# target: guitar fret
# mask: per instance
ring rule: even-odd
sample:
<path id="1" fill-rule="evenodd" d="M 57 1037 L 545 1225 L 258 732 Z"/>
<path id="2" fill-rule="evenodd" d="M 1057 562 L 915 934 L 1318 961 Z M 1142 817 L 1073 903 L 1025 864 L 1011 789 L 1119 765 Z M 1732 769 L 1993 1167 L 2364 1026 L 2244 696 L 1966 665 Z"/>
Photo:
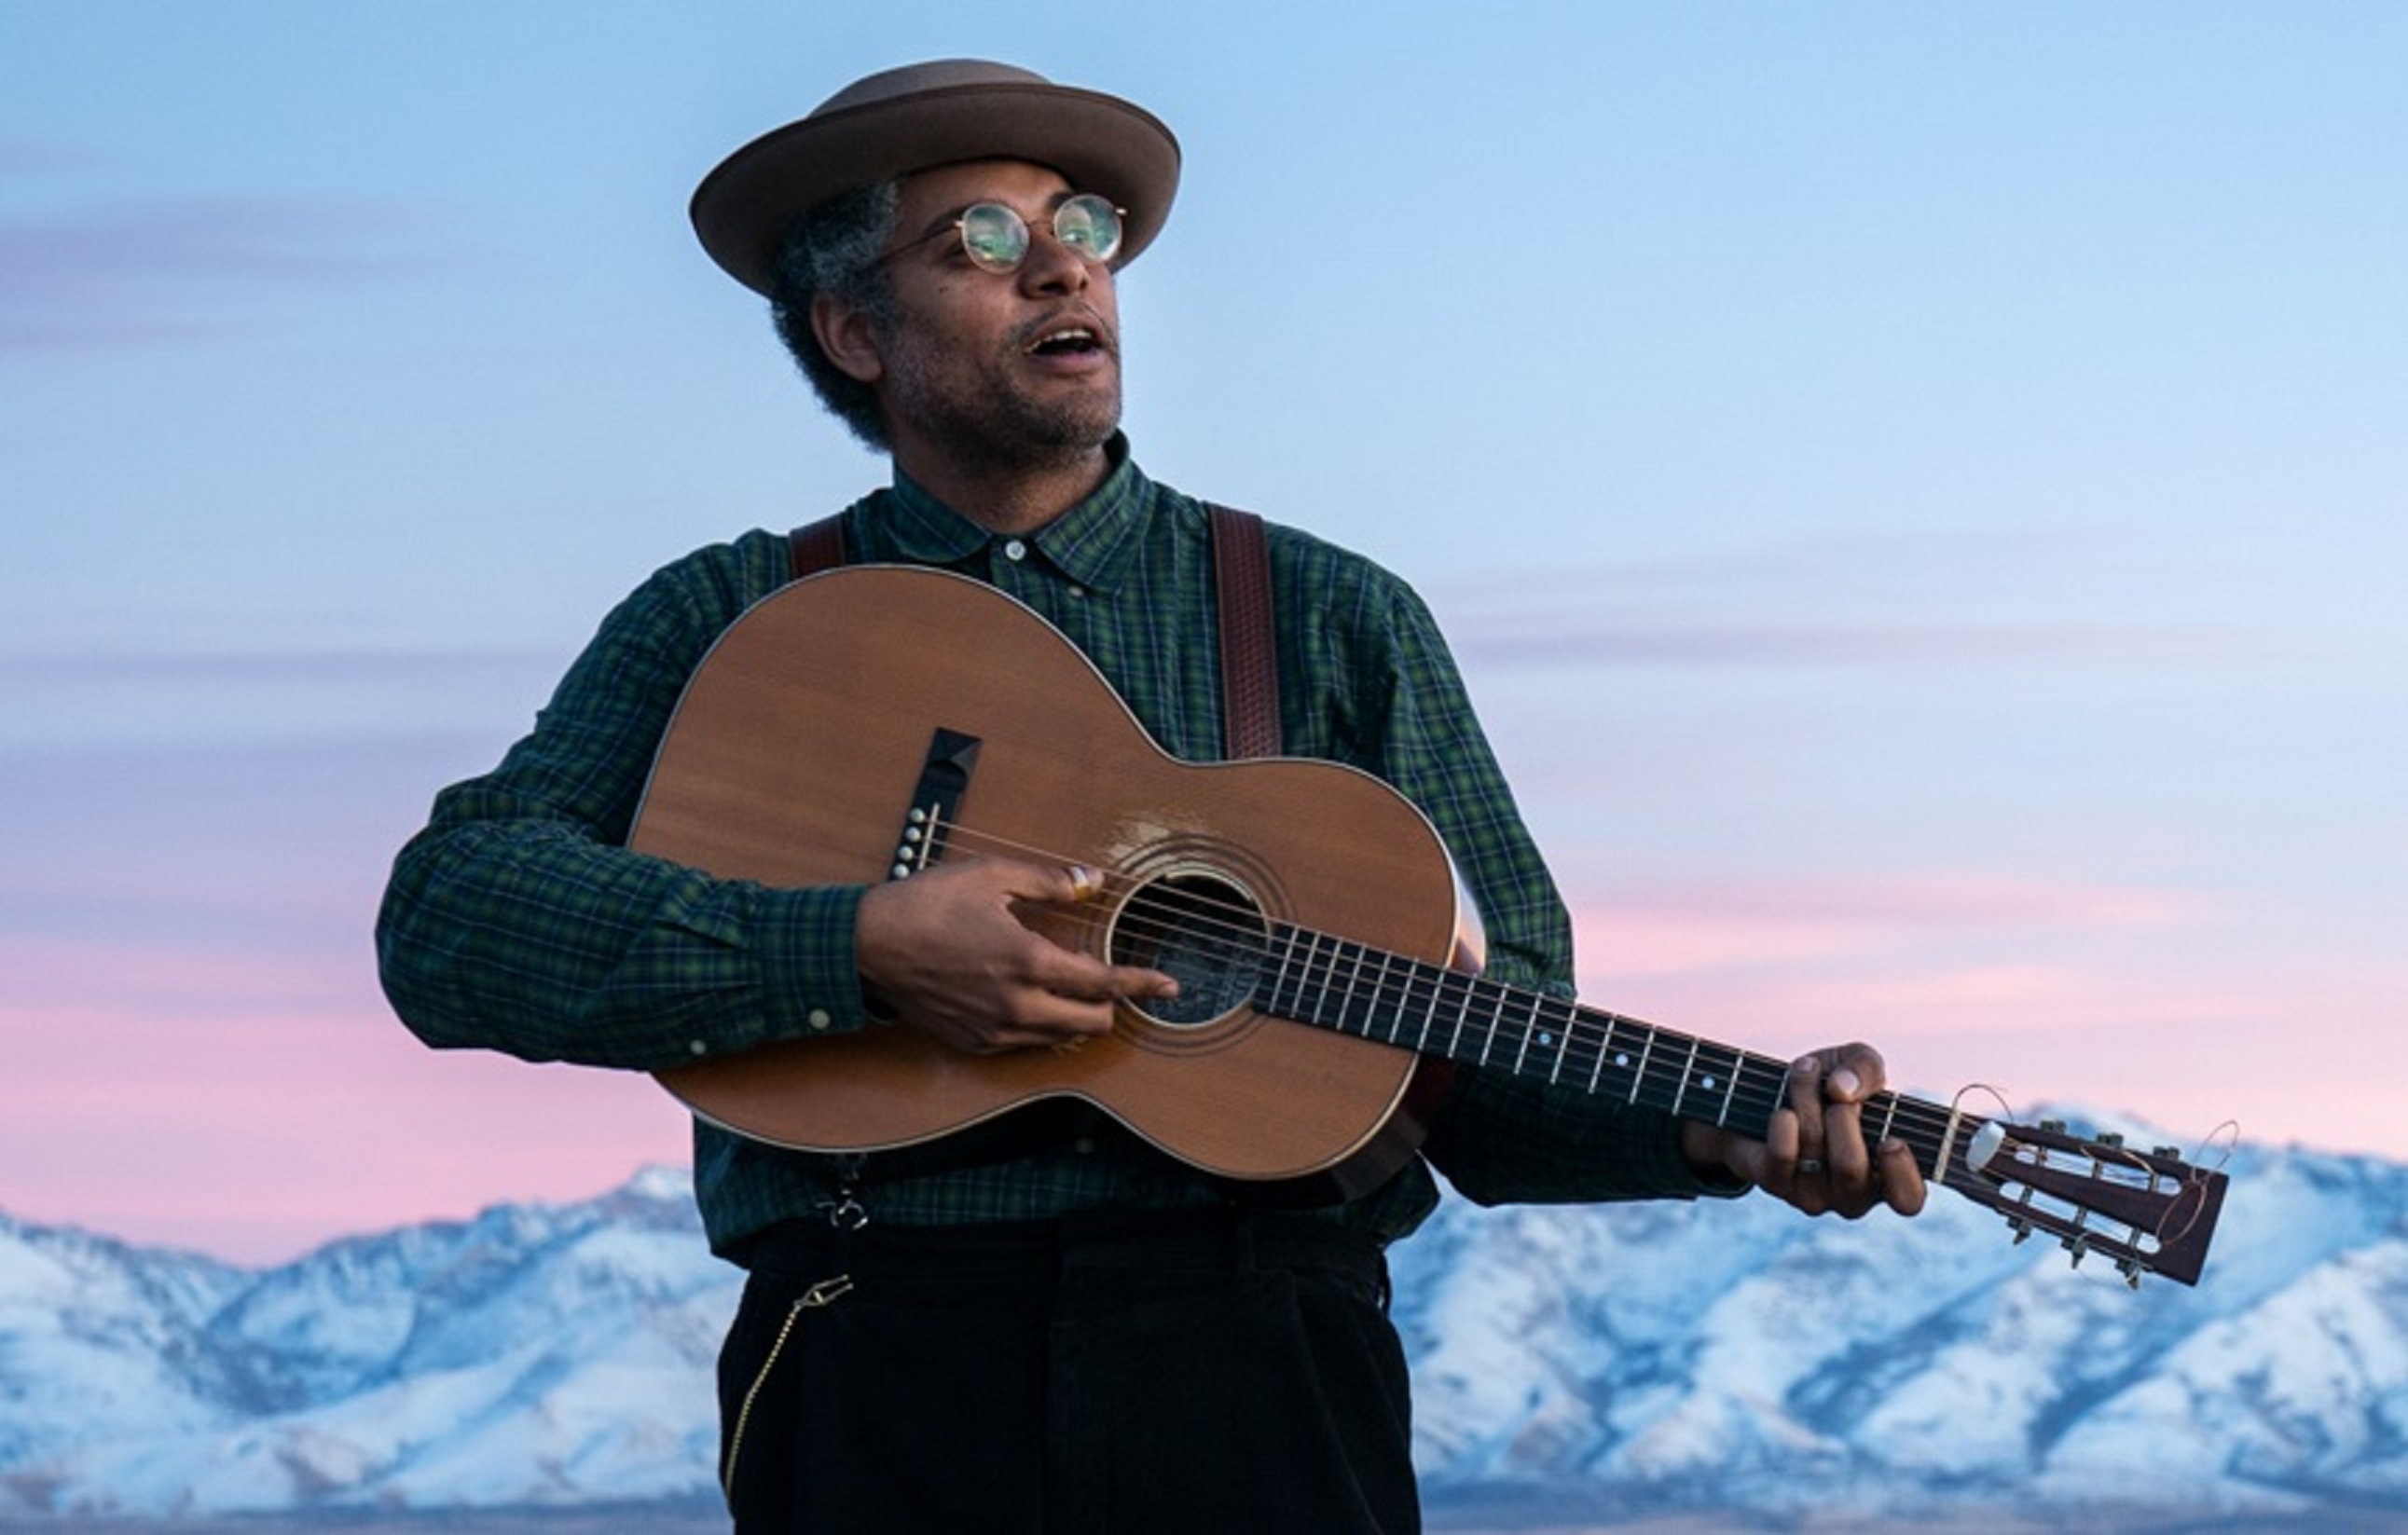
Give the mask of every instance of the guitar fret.
<path id="1" fill-rule="evenodd" d="M 1604 1071 L 1610 1063 L 1617 1073 L 1630 1073 L 1632 1077 L 1631 1096 L 1635 1099 L 1637 1079 L 1634 1064 L 1627 1044 L 1622 1042 L 1627 1032 L 1636 1027 L 1643 1033 L 1643 1029 L 1631 1021 L 1610 1014 L 1605 1016 L 1606 1032 L 1601 1042 L 1591 1090 L 1598 1091 L 1604 1087 Z"/>
<path id="2" fill-rule="evenodd" d="M 1383 1004 L 1388 993 L 1388 978 L 1393 960 L 1391 956 L 1383 951 L 1379 956 L 1379 973 L 1371 989 L 1371 1004 L 1366 1015 L 1364 1032 L 1366 1038 L 1372 1036 L 1374 1013 L 1386 1021 L 1387 1041 L 1394 1044 L 1396 1009 Z"/>
<path id="3" fill-rule="evenodd" d="M 1313 1022 L 1320 1022 L 1320 1007 L 1315 1000 L 1320 993 L 1312 983 L 1312 966 L 1322 951 L 1322 936 L 1297 929 L 1297 936 L 1303 939 L 1303 955 L 1298 955 L 1293 965 L 1293 1000 L 1286 1010 L 1297 1017 L 1306 1017 Z M 1291 954 L 1296 946 L 1291 942 Z"/>
<path id="4" fill-rule="evenodd" d="M 1426 1006 L 1422 1009 L 1422 1016 L 1414 1047 L 1418 1053 L 1427 1053 L 1431 1027 L 1435 1020 L 1437 1009 L 1443 995 L 1444 982 L 1444 971 L 1432 975 Z"/>
<path id="5" fill-rule="evenodd" d="M 1362 1024 L 1362 1035 L 1367 1038 L 1378 1037 L 1392 1044 L 1396 1005 L 1391 1002 L 1390 973 L 1393 967 L 1393 958 L 1383 952 L 1366 951 L 1366 972 L 1370 975 Z"/>
<path id="6" fill-rule="evenodd" d="M 1274 931 L 1279 958 L 1272 963 L 1267 991 L 1261 994 L 1260 1005 L 1277 1016 L 1293 1016 L 1293 1003 L 1285 1001 L 1297 931 L 1292 927 L 1283 925 Z"/>
<path id="7" fill-rule="evenodd" d="M 1383 1001 L 1387 998 L 1387 955 L 1376 955 L 1367 948 L 1355 949 L 1355 974 L 1363 978 L 1363 1010 L 1355 1020 L 1355 1033 L 1369 1041 L 1379 1026 Z"/>
<path id="8" fill-rule="evenodd" d="M 1957 1133 L 1965 1118 L 1962 1107 L 1952 1103 L 1943 1133 L 1941 1138 L 1936 1157 L 1934 1176 L 1943 1183 L 1947 1182 L 1949 1166 Z"/>
<path id="9" fill-rule="evenodd" d="M 1531 1016 L 1521 1029 L 1518 1045 L 1511 1070 L 1515 1074 L 1520 1074 L 1524 1072 L 1531 1042 L 1536 1031 L 1535 1025 L 1537 1008 L 1534 1001 L 1530 1010 Z"/>
<path id="10" fill-rule="evenodd" d="M 1316 934 L 1312 946 L 1312 962 L 1314 980 L 1312 1009 L 1313 1022 L 1337 1030 L 1342 1026 L 1342 1008 L 1338 990 L 1340 974 L 1336 957 L 1338 941 L 1326 934 Z"/>
<path id="11" fill-rule="evenodd" d="M 1701 1041 L 1691 1039 L 1688 1055 L 1679 1073 L 1678 1086 L 1670 1111 L 1675 1116 L 1679 1116 L 1689 1087 L 1690 1076 Z"/>
<path id="12" fill-rule="evenodd" d="M 1613 1034 L 1623 1043 L 1617 1043 L 1612 1051 L 1612 1063 L 1616 1072 L 1627 1074 L 1630 1080 L 1628 1101 L 1635 1102 L 1638 1094 L 1641 1072 L 1648 1036 L 1646 1026 L 1617 1018 L 1614 1024 Z M 1629 1033 L 1636 1033 L 1641 1041 L 1641 1059 L 1635 1060 L 1625 1037 Z"/>
<path id="13" fill-rule="evenodd" d="M 1325 934 L 1317 934 L 1313 943 L 1312 961 L 1314 985 L 1312 1007 L 1314 1021 L 1335 1029 L 1343 1023 L 1336 988 L 1338 970 L 1335 955 L 1337 941 Z"/>
<path id="14" fill-rule="evenodd" d="M 1333 974 L 1343 975 L 1343 989 L 1337 999 L 1335 1025 L 1341 1032 L 1355 1032 L 1354 1020 L 1357 1008 L 1357 987 L 1361 974 L 1359 959 L 1349 956 L 1354 945 L 1342 940 L 1334 940 L 1331 946 L 1331 965 Z"/>
<path id="15" fill-rule="evenodd" d="M 1737 1088 L 1741 1073 L 1741 1059 L 1735 1055 L 1727 1076 L 1723 1102 L 1717 1112 L 1714 1122 L 1718 1127 L 1727 1126 L 1731 1103 Z"/>
<path id="16" fill-rule="evenodd" d="M 1283 966 L 1283 984 L 1288 988 L 1288 1001 L 1273 1009 L 1282 1015 L 1311 1020 L 1316 1020 L 1317 1011 L 1311 1002 L 1309 989 L 1314 953 L 1320 942 L 1319 935 L 1299 929 L 1292 931 L 1289 945 L 1289 957 Z"/>
<path id="17" fill-rule="evenodd" d="M 1393 1042 L 1395 1008 L 1390 1001 L 1389 974 L 1392 967 L 1391 957 L 1383 952 L 1366 951 L 1367 970 L 1371 974 L 1362 1023 L 1362 1033 L 1365 1038 L 1381 1037 Z M 1373 971 L 1369 961 L 1375 960 L 1377 969 Z"/>
<path id="18" fill-rule="evenodd" d="M 1656 1030 L 1642 1026 L 1643 1042 L 1640 1059 L 1633 1073 L 1628 1101 L 1631 1104 L 1637 1104 L 1643 1087 L 1656 1036 Z"/>
<path id="19" fill-rule="evenodd" d="M 1433 1055 L 1445 1056 L 1450 1048 L 1447 1039 L 1451 1031 L 1445 1022 L 1445 1015 L 1450 1008 L 1460 1011 L 1465 976 L 1448 966 L 1431 966 L 1433 981 L 1425 1035 L 1430 1042 L 1429 1050 Z"/>
<path id="20" fill-rule="evenodd" d="M 1401 1045 L 1405 1030 L 1403 1019 L 1408 1011 L 1418 1011 L 1419 1022 L 1412 1031 L 1414 1043 L 1411 1047 L 1419 1050 L 1426 1046 L 1428 1033 L 1428 1019 L 1440 982 L 1440 974 L 1430 967 L 1405 960 L 1402 996 L 1398 1011 L 1398 1022 L 1391 1036 Z"/>

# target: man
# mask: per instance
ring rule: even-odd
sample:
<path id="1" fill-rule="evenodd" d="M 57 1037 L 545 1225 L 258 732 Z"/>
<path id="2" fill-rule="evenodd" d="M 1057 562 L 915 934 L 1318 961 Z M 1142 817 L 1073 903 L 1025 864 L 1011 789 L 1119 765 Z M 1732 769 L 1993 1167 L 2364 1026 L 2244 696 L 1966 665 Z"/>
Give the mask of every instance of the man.
<path id="1" fill-rule="evenodd" d="M 867 1157 L 798 1155 L 696 1124 L 696 1192 L 714 1249 L 752 1271 L 721 1363 L 724 1485 L 741 1529 L 1406 1529 L 1417 1527 L 1401 1349 L 1385 1315 L 1384 1244 L 1412 1231 L 1438 1200 L 1433 1167 L 1477 1201 L 1686 1198 L 1762 1188 L 1811 1213 L 1919 1209 L 1924 1186 L 1905 1146 L 1866 1146 L 1856 1105 L 1883 1086 L 1880 1057 L 1856 1045 L 1799 1061 L 1765 1142 L 1476 1070 L 1461 1074 L 1420 1156 L 1372 1189 L 1318 1211 L 1263 1215 L 1089 1109 L 1007 1116 L 1006 1133 Z M 935 564 L 993 583 L 1037 609 L 1087 654 L 1166 750 L 1191 760 L 1219 755 L 1223 724 L 1211 525 L 1202 505 L 1143 476 L 1120 434 L 1118 274 L 1163 228 L 1180 161 L 1170 132 L 1136 106 L 997 64 L 953 61 L 874 75 L 730 157 L 699 188 L 693 217 L 711 256 L 771 302 L 780 331 L 829 406 L 893 462 L 894 483 L 845 510 L 841 541 L 853 560 Z M 1069 1047 L 1112 1030 L 1116 1009 L 1168 999 L 1171 976 L 1057 945 L 1023 917 L 1095 899 L 1089 872 L 1003 856 L 950 858 L 906 880 L 793 890 L 717 879 L 624 847 L 649 766 L 686 679 L 731 620 L 790 576 L 788 540 L 758 532 L 666 566 L 611 615 L 528 735 L 490 775 L 451 788 L 398 860 L 379 931 L 384 981 L 398 1012 L 427 1042 L 643 1071 L 871 1029 L 915 1029 L 968 1056 Z M 1268 531 L 1283 750 L 1351 763 L 1390 783 L 1430 816 L 1479 901 L 1494 978 L 1570 994 L 1570 925 L 1423 604 L 1393 576 L 1300 533 Z"/>

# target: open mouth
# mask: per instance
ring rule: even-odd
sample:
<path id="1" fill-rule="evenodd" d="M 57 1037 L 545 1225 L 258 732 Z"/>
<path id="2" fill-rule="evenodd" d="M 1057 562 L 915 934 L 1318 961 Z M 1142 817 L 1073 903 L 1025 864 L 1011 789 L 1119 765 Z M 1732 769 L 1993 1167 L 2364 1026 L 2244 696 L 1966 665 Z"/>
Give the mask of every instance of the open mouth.
<path id="1" fill-rule="evenodd" d="M 1031 355 L 1041 357 L 1070 357 L 1091 355 L 1107 349 L 1098 333 L 1085 326 L 1066 326 L 1042 334 L 1028 349 Z"/>

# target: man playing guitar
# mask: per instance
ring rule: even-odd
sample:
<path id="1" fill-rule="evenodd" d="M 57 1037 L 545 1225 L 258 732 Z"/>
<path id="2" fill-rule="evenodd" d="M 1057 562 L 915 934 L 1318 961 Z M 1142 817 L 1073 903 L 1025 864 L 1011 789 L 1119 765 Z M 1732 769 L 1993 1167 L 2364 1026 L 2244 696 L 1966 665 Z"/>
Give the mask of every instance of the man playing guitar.
<path id="1" fill-rule="evenodd" d="M 1398 1088 L 1396 1155 L 1303 1208 L 1260 1209 L 1233 1176 L 1069 1089 L 939 1135 L 741 1134 L 740 1115 L 697 1118 L 695 1189 L 713 1247 L 752 1273 L 722 1358 L 723 1478 L 739 1529 L 1398 1530 L 1418 1528 L 1402 1350 L 1385 1315 L 1384 1248 L 1425 1220 L 1447 1183 L 1477 1201 L 1682 1199 L 1760 1189 L 1810 1214 L 1919 1211 L 1926 1186 L 1910 1147 L 1863 1125 L 1859 1107 L 1885 1088 L 1882 1058 L 1857 1044 L 1816 1051 L 1778 1073 L 1760 1121 L 1737 1125 L 1464 1060 L 1448 1082 Z M 1154 1017 L 1204 1040 L 1230 1010 L 1199 993 L 1197 955 L 1164 938 L 1136 941 L 1131 888 L 1177 888 L 1172 875 L 963 834 L 939 858 L 806 880 L 734 875 L 686 851 L 661 795 L 681 697 L 722 637 L 798 569 L 786 535 L 754 532 L 667 565 L 612 612 L 529 733 L 492 773 L 449 789 L 397 861 L 378 931 L 383 981 L 399 1016 L 427 1042 L 664 1074 L 778 1058 L 839 1084 L 829 1117 L 874 1090 L 844 1075 L 853 1042 L 909 1040 L 911 1070 L 968 1076 L 1052 1062 L 1082 1071 Z M 1202 504 L 1143 475 L 1122 435 L 1118 273 L 1161 232 L 1178 182 L 1179 149 L 1168 128 L 1134 105 L 997 64 L 954 60 L 874 75 L 733 155 L 702 182 L 692 215 L 712 258 L 771 302 L 779 331 L 829 406 L 893 465 L 893 478 L 831 524 L 841 561 L 945 571 L 1008 593 L 1061 632 L 1161 751 L 1190 765 L 1225 756 L 1232 710 L 1220 593 L 1230 537 Z M 1257 524 L 1268 624 L 1278 749 L 1373 776 L 1411 803 L 1459 872 L 1486 934 L 1485 979 L 1569 1002 L 1570 926 L 1426 608 L 1396 576 L 1301 532 Z M 932 612 L 849 620 L 781 659 L 810 686 L 846 687 L 912 645 L 939 647 L 997 695 L 1020 679 Z M 883 707 L 874 689 L 859 727 L 810 709 L 770 736 L 781 760 L 837 761 Z M 924 777 L 999 795 L 1001 747 L 939 732 Z M 1249 1089 L 1205 1116 L 1238 1142 L 1292 1113 Z M 1023 712 L 1079 761 L 1091 730 L 1039 696 Z M 1378 983 L 1326 1002 L 1343 1029 L 1383 1030 Z M 1274 904 L 1289 877 L 1239 860 L 1212 878 Z M 1183 811 L 1151 806 L 1130 846 L 1182 847 Z M 1097 763 L 1054 799 L 1111 801 L 1120 775 Z M 1429 1019 L 1469 1006 L 1426 976 L 1408 994 Z M 1120 942 L 1082 942 L 1082 914 L 1109 913 Z M 1299 1102 L 1314 1098 L 1317 1067 L 1294 1069 Z"/>

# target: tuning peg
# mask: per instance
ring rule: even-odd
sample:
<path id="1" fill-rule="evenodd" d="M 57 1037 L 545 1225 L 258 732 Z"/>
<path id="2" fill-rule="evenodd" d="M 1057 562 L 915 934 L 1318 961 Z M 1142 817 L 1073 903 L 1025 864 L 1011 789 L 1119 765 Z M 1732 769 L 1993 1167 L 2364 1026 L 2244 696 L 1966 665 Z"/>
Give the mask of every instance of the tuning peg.
<path id="1" fill-rule="evenodd" d="M 2086 1237 L 2078 1233 L 2068 1235 L 2062 1239 L 2062 1244 L 2071 1256 L 2070 1266 L 2077 1268 L 2090 1249 Z"/>
<path id="2" fill-rule="evenodd" d="M 2152 1148 L 2152 1155 L 2158 1158 L 2179 1160 L 2181 1157 L 2183 1148 L 2170 1145 L 2159 1145 Z"/>
<path id="3" fill-rule="evenodd" d="M 2122 1275 L 2129 1288 L 2136 1291 L 2142 1287 L 2143 1267 L 2136 1258 L 2117 1258 L 2115 1266 L 2118 1272 Z"/>
<path id="4" fill-rule="evenodd" d="M 2096 1137 L 2096 1143 L 2103 1147 L 2119 1148 L 2124 1144 L 2125 1138 L 2121 1132 L 2106 1132 Z"/>
<path id="5" fill-rule="evenodd" d="M 2007 1223 L 2013 1232 L 2013 1244 L 2020 1245 L 2030 1238 L 2033 1232 L 2032 1223 L 2028 1219 L 2018 1216 L 2012 1216 L 2007 1219 Z"/>
<path id="6" fill-rule="evenodd" d="M 2068 1129 L 2068 1122 L 2061 1119 L 2042 1119 L 2038 1128 L 2043 1132 L 2063 1134 Z"/>

